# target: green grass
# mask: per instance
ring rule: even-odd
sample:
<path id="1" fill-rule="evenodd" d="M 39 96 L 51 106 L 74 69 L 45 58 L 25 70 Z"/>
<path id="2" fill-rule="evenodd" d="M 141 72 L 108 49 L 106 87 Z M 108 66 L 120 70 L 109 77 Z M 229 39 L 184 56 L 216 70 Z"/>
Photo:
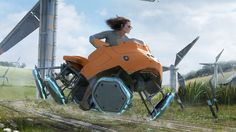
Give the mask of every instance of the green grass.
<path id="1" fill-rule="evenodd" d="M 36 90 L 34 80 L 32 74 L 32 70 L 30 69 L 26 69 L 10 67 L 8 72 L 7 75 L 6 75 L 9 81 L 8 83 L 6 80 L 0 79 L 0 100 L 11 100 L 28 99 L 35 99 L 36 95 L 35 90 Z M 0 75 L 3 75 L 7 68 L 8 67 L 1 67 L 0 65 Z M 4 80 L 4 84 L 3 86 L 3 82 Z"/>
<path id="2" fill-rule="evenodd" d="M 231 104 L 236 104 L 236 87 L 234 86 L 235 87 L 227 86 L 221 86 L 217 88 L 216 95 L 219 102 L 219 103 L 224 104 L 233 105 Z"/>
<path id="3" fill-rule="evenodd" d="M 180 91 L 179 94 L 183 102 L 186 104 L 194 105 L 198 105 L 205 104 L 205 103 L 208 98 L 208 94 L 211 99 L 213 96 L 212 90 L 208 82 L 199 82 L 195 81 L 193 82 L 189 82 L 187 83 L 185 91 Z M 225 85 L 227 86 L 221 85 L 223 86 L 218 86 L 216 89 L 216 98 L 220 104 L 229 105 L 236 104 L 236 88 L 235 86 Z"/>
<path id="4" fill-rule="evenodd" d="M 18 100 L 31 99 L 35 99 L 36 97 L 36 92 L 35 94 L 36 89 L 35 87 L 29 86 L 0 86 L 0 100 Z"/>
<path id="5" fill-rule="evenodd" d="M 182 111 L 175 101 L 172 104 L 164 113 L 160 118 L 155 121 L 146 122 L 147 118 L 147 112 L 142 102 L 138 96 L 134 95 L 131 108 L 121 115 L 107 114 L 91 110 L 86 112 L 79 109 L 78 105 L 71 103 L 64 105 L 57 105 L 54 101 L 50 100 L 45 101 L 39 100 L 35 100 L 35 87 L 33 78 L 30 69 L 26 69 L 10 68 L 8 76 L 9 82 L 4 85 L 0 85 L 0 100 L 27 100 L 29 107 L 31 106 L 34 108 L 47 110 L 47 111 L 70 118 L 75 118 L 79 120 L 86 121 L 95 124 L 114 129 L 118 131 L 136 131 L 140 132 L 147 131 L 176 131 L 176 129 L 172 129 L 153 125 L 160 120 L 167 121 L 174 121 L 179 122 L 182 124 L 186 124 L 200 127 L 211 128 L 217 131 L 225 130 L 225 127 L 236 127 L 236 106 L 234 101 L 236 100 L 236 90 L 228 87 L 224 88 L 220 88 L 217 91 L 217 95 L 219 102 L 221 103 L 220 108 L 218 115 L 219 119 L 213 119 L 210 111 L 206 103 L 206 98 L 203 94 L 207 87 L 206 81 L 198 82 L 194 82 L 194 81 L 187 83 L 187 89 L 185 97 L 184 95 L 185 107 L 184 111 Z M 38 122 L 28 122 L 27 119 L 30 118 L 35 118 L 28 115 L 23 115 L 5 108 L 0 107 L 0 122 L 5 122 L 3 123 L 10 124 L 6 121 L 12 120 L 17 123 L 21 131 L 36 131 L 40 132 L 47 131 L 49 132 L 54 131 L 59 131 L 52 127 L 55 122 L 51 122 L 47 120 L 39 119 L 42 122 L 37 125 L 34 125 Z M 147 123 L 135 123 L 118 120 L 116 119 L 125 119 L 137 121 L 141 120 Z M 7 68 L 3 67 L 0 67 L 0 75 Z M 159 99 L 158 95 L 155 99 Z M 51 125 L 46 125 L 44 124 L 53 124 Z"/>
<path id="6" fill-rule="evenodd" d="M 185 105 L 185 109 L 182 111 L 179 105 L 174 101 L 171 105 L 162 115 L 162 116 L 155 121 L 147 121 L 147 112 L 139 98 L 134 98 L 132 108 L 131 108 L 121 115 L 111 114 L 107 114 L 92 110 L 90 111 L 83 111 L 79 109 L 77 105 L 72 103 L 65 105 L 58 105 L 53 102 L 43 101 L 37 101 L 33 103 L 33 107 L 42 108 L 59 115 L 63 115 L 65 117 L 72 118 L 88 122 L 109 128 L 114 129 L 118 131 L 136 131 L 141 132 L 150 130 L 157 131 L 175 131 L 175 129 L 166 128 L 155 126 L 155 122 L 156 123 L 160 121 L 164 123 L 167 122 L 177 122 L 184 125 L 201 127 L 206 128 L 215 129 L 213 130 L 220 131 L 225 130 L 229 127 L 235 127 L 236 123 L 236 105 L 220 105 L 220 110 L 218 114 L 218 119 L 213 118 L 207 104 L 203 105 L 194 106 L 190 105 Z M 142 123 L 127 122 L 126 120 L 132 120 L 137 122 L 142 121 Z"/>
<path id="7" fill-rule="evenodd" d="M 32 74 L 32 69 L 19 68 L 9 67 L 9 70 L 6 76 L 7 77 L 8 77 L 9 82 L 7 83 L 6 79 L 4 85 L 20 86 L 35 86 L 34 80 Z M 4 67 L 0 66 L 0 76 L 4 74 L 7 68 L 8 67 Z M 0 81 L 0 85 L 4 84 L 3 83 L 3 79 L 1 77 Z"/>
<path id="8" fill-rule="evenodd" d="M 196 105 L 197 104 L 204 104 L 207 98 L 206 92 L 207 93 L 208 93 L 211 98 L 212 96 L 212 91 L 209 85 L 209 81 L 212 76 L 213 75 L 209 75 L 209 76 L 200 77 L 189 80 L 186 83 L 186 93 L 180 93 L 181 98 L 185 101 L 185 103 Z M 231 85 L 226 86 L 222 85 L 218 85 L 216 89 L 216 97 L 219 103 L 227 105 L 236 104 L 236 86 L 229 86 Z M 236 73 L 233 71 L 229 71 L 231 72 L 224 72 L 224 76 L 223 77 L 220 73 L 218 76 L 219 76 L 219 79 L 218 84 L 226 82 L 227 78 Z"/>
<path id="9" fill-rule="evenodd" d="M 209 109 L 207 106 L 207 104 L 200 106 L 188 106 L 188 104 L 182 112 L 178 107 L 178 105 L 170 107 L 170 108 L 166 110 L 166 111 L 161 118 L 161 119 L 176 120 L 181 122 L 192 123 L 197 125 L 195 126 L 202 126 L 208 128 L 218 129 L 219 130 L 224 128 L 225 127 L 235 127 L 236 123 L 236 105 L 220 105 L 220 110 L 218 114 L 218 119 L 213 119 L 213 118 Z"/>

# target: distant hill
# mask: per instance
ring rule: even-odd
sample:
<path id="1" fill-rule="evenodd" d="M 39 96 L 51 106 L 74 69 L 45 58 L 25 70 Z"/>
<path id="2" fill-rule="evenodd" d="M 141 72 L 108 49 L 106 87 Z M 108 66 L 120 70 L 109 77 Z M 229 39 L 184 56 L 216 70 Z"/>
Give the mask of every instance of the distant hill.
<path id="1" fill-rule="evenodd" d="M 203 82 L 208 83 L 208 82 L 212 76 L 213 75 L 207 75 L 203 76 L 197 77 L 190 79 L 186 80 L 186 84 L 190 83 L 191 82 Z M 224 75 L 223 77 L 220 73 L 218 77 L 219 77 L 218 80 L 219 78 L 218 83 L 221 84 L 225 84 L 223 83 L 227 82 L 227 80 L 228 78 L 236 73 L 236 71 L 228 71 L 223 73 Z"/>
<path id="2" fill-rule="evenodd" d="M 188 73 L 185 76 L 184 74 L 185 80 L 189 80 L 195 78 L 207 76 L 212 75 L 214 72 L 212 67 L 207 66 L 203 66 L 202 68 L 196 71 L 192 71 Z M 229 72 L 235 70 L 236 70 L 236 61 L 229 61 L 227 62 L 219 62 L 220 65 L 224 73 L 225 72 Z"/>

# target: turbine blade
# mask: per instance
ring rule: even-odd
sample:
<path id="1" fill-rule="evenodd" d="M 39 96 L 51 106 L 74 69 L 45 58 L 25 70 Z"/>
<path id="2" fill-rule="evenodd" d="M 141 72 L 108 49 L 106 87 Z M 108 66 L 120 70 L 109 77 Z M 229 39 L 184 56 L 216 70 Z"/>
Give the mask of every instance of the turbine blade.
<path id="1" fill-rule="evenodd" d="M 170 70 L 170 68 L 165 66 L 162 66 L 163 70 L 163 72 Z"/>
<path id="2" fill-rule="evenodd" d="M 215 63 L 218 61 L 221 55 L 224 50 L 224 48 L 216 57 Z"/>
<path id="3" fill-rule="evenodd" d="M 14 46 L 20 41 L 30 34 L 31 33 L 36 29 L 39 27 L 39 23 L 40 9 L 40 4 L 38 1 L 37 3 L 23 18 L 14 28 L 3 40 L 0 44 L 0 55 L 8 50 Z"/>
<path id="4" fill-rule="evenodd" d="M 214 79 L 213 81 L 213 75 L 209 80 L 209 85 L 212 91 L 210 92 L 213 92 L 214 86 L 213 85 L 214 81 L 213 83 Z"/>
<path id="5" fill-rule="evenodd" d="M 7 74 L 9 70 L 9 66 L 8 68 L 3 75 L 4 78 Z"/>
<path id="6" fill-rule="evenodd" d="M 178 72 L 178 81 L 180 88 L 185 89 L 185 80 L 183 76 Z"/>
<path id="7" fill-rule="evenodd" d="M 219 65 L 218 67 L 220 72 L 223 77 L 224 77 L 223 70 L 221 66 Z"/>
<path id="8" fill-rule="evenodd" d="M 179 63 L 188 52 L 196 42 L 199 38 L 199 36 L 195 39 L 183 49 L 179 52 L 176 54 L 175 65 L 176 67 Z"/>
<path id="9" fill-rule="evenodd" d="M 9 80 L 7 76 L 6 79 L 9 84 Z"/>
<path id="10" fill-rule="evenodd" d="M 16 62 L 20 62 L 19 61 L 21 57 L 19 57 Z"/>

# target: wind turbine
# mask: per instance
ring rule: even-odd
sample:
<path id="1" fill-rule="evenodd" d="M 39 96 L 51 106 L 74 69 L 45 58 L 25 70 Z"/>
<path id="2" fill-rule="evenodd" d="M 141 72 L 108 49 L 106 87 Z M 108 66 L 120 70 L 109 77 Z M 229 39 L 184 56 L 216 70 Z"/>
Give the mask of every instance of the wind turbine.
<path id="1" fill-rule="evenodd" d="M 170 65 L 169 67 L 163 66 L 163 70 L 164 72 L 169 70 L 170 72 L 170 86 L 175 92 L 178 93 L 178 88 L 179 90 L 178 86 L 177 81 L 178 78 L 178 82 L 181 88 L 185 89 L 185 82 L 183 77 L 178 71 L 177 73 L 178 69 L 177 66 L 184 57 L 196 42 L 199 38 L 198 36 L 197 38 L 193 40 L 193 41 L 180 51 L 176 54 L 176 56 L 175 63 Z M 183 110 L 183 105 L 181 99 L 180 101 L 180 97 L 176 94 L 177 100 L 177 101 Z"/>
<path id="2" fill-rule="evenodd" d="M 215 61 L 214 63 L 200 63 L 201 65 L 213 67 L 214 68 L 214 72 L 212 77 L 209 81 L 210 86 L 212 91 L 212 98 L 211 100 L 209 96 L 207 93 L 208 98 L 207 102 L 209 107 L 211 111 L 213 116 L 216 118 L 217 118 L 217 116 L 213 108 L 214 104 L 216 108 L 216 112 L 220 111 L 219 110 L 217 103 L 216 95 L 214 94 L 217 92 L 215 92 L 218 82 L 218 72 L 219 70 L 222 75 L 223 76 L 224 76 L 223 73 L 223 71 L 221 67 L 218 62 L 219 59 L 221 55 L 224 50 L 224 49 L 216 56 Z"/>
<path id="3" fill-rule="evenodd" d="M 15 65 L 18 69 L 20 66 L 20 65 L 19 61 L 21 57 L 20 56 L 17 60 L 17 61 L 11 63 L 15 64 Z"/>
<path id="4" fill-rule="evenodd" d="M 200 63 L 201 65 L 213 67 L 214 69 L 214 74 L 213 74 L 211 83 L 214 89 L 215 89 L 218 83 L 218 69 L 222 75 L 223 77 L 223 71 L 218 62 L 219 59 L 221 55 L 224 50 L 224 49 L 216 56 L 215 61 L 214 63 Z"/>

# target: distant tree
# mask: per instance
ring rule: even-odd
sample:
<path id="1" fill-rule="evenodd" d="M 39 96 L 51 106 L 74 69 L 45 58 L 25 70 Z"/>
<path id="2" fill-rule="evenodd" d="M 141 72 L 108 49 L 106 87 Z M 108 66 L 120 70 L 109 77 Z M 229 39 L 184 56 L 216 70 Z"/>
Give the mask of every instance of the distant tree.
<path id="1" fill-rule="evenodd" d="M 9 67 L 18 67 L 18 65 L 17 65 L 13 62 L 0 61 L 0 65 L 2 66 Z M 23 63 L 21 64 L 20 64 L 19 68 L 23 68 L 27 66 L 25 65 L 27 64 Z"/>
<path id="2" fill-rule="evenodd" d="M 3 66 L 10 67 L 14 67 L 14 65 L 12 63 L 8 62 L 0 62 L 0 65 Z"/>

